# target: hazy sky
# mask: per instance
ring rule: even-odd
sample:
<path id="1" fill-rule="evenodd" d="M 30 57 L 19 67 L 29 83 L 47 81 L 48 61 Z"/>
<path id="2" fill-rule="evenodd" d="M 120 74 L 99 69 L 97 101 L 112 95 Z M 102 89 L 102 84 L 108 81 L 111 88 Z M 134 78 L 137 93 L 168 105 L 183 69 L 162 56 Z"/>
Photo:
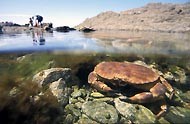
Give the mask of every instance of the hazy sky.
<path id="1" fill-rule="evenodd" d="M 1 0 L 0 15 L 0 22 L 3 21 L 10 21 L 21 24 L 25 24 L 28 23 L 30 17 L 37 14 L 42 15 L 44 18 L 44 22 L 51 22 L 56 26 L 64 26 L 62 25 L 74 26 L 80 23 L 89 17 L 92 17 L 104 11 L 115 11 L 117 12 L 133 8 L 135 8 L 143 6 L 150 2 L 175 3 L 182 3 L 189 2 L 190 0 Z"/>

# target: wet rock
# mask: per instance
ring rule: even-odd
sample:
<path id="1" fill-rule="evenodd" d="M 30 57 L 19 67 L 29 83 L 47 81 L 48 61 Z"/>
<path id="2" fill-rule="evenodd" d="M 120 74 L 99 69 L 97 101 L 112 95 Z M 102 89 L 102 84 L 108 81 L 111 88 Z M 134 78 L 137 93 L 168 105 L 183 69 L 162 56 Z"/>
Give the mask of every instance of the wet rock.
<path id="1" fill-rule="evenodd" d="M 73 117 L 71 114 L 68 114 L 65 118 L 63 123 L 66 124 L 72 124 L 74 122 Z"/>
<path id="2" fill-rule="evenodd" d="M 72 98 L 78 98 L 79 97 L 84 98 L 87 94 L 85 89 L 81 89 L 77 90 L 79 89 L 74 89 L 74 92 L 71 94 Z"/>
<path id="3" fill-rule="evenodd" d="M 56 27 L 56 31 L 61 32 L 67 32 L 75 30 L 74 28 L 70 28 L 69 26 L 62 26 L 60 27 Z"/>
<path id="4" fill-rule="evenodd" d="M 83 114 L 81 118 L 79 119 L 77 123 L 80 124 L 101 124 L 97 122 L 92 120 L 85 115 Z"/>
<path id="5" fill-rule="evenodd" d="M 175 92 L 172 102 L 180 106 L 187 107 L 185 108 L 190 108 L 190 91 L 183 92 L 180 90 L 176 88 L 175 87 Z"/>
<path id="6" fill-rule="evenodd" d="M 89 95 L 95 98 L 101 98 L 106 97 L 101 93 L 97 92 L 93 92 Z"/>
<path id="7" fill-rule="evenodd" d="M 165 119 L 169 121 L 171 123 L 186 123 L 186 124 L 190 122 L 190 109 L 179 107 L 177 107 L 171 106 L 169 109 L 168 113 L 166 114 Z"/>
<path id="8" fill-rule="evenodd" d="M 117 123 L 119 118 L 116 109 L 112 106 L 104 102 L 94 101 L 89 101 L 85 103 L 84 103 L 82 107 L 82 112 L 88 116 L 90 118 L 95 121 L 99 123 Z"/>
<path id="9" fill-rule="evenodd" d="M 44 86 L 52 82 L 59 80 L 61 77 L 69 86 L 69 82 L 71 85 L 72 81 L 72 78 L 71 69 L 67 68 L 52 68 L 50 69 L 44 70 L 36 74 L 33 78 L 33 82 L 36 82 L 40 87 L 43 86 Z"/>
<path id="10" fill-rule="evenodd" d="M 119 98 L 118 98 L 114 100 L 115 106 L 118 111 L 126 120 L 125 120 L 126 122 L 125 123 L 131 122 L 134 123 L 155 123 L 156 119 L 155 120 L 155 115 L 148 109 L 141 105 L 136 104 L 132 104 L 120 101 Z"/>
<path id="11" fill-rule="evenodd" d="M 174 78 L 173 78 L 175 82 L 177 82 L 181 84 L 186 84 L 187 82 L 187 77 L 184 69 L 177 66 L 171 66 L 169 69 L 169 71 L 173 74 Z"/>
<path id="12" fill-rule="evenodd" d="M 71 120 L 74 122 L 76 122 L 79 118 L 80 116 L 81 118 L 81 111 L 76 105 L 72 104 L 68 104 L 65 108 L 65 110 L 64 110 L 66 114 L 70 115 L 69 114 L 73 117 L 72 118 Z"/>
<path id="13" fill-rule="evenodd" d="M 95 30 L 91 28 L 84 27 L 78 30 L 84 32 L 86 33 L 95 31 Z"/>
<path id="14" fill-rule="evenodd" d="M 57 99 L 59 103 L 61 103 L 62 106 L 64 106 L 68 104 L 69 102 L 69 97 L 72 91 L 72 89 L 68 87 L 67 86 L 65 81 L 61 78 L 57 81 L 53 82 L 49 85 L 49 88 L 53 94 Z"/>
<path id="15" fill-rule="evenodd" d="M 9 96 L 14 97 L 16 97 L 21 91 L 16 87 L 14 87 L 10 90 L 9 95 Z"/>

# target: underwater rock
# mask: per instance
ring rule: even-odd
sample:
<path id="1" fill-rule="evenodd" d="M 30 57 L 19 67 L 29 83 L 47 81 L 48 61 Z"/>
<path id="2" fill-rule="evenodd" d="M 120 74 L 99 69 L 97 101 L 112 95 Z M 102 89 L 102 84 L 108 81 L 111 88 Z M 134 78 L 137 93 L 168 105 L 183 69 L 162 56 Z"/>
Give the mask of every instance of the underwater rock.
<path id="1" fill-rule="evenodd" d="M 155 123 L 156 119 L 154 114 L 148 109 L 141 105 L 136 104 L 132 104 L 121 101 L 120 100 L 119 98 L 118 98 L 114 100 L 115 106 L 119 113 L 124 117 L 125 117 L 126 121 L 125 123 L 131 122 L 134 123 Z"/>
<path id="2" fill-rule="evenodd" d="M 41 87 L 46 85 L 52 82 L 59 80 L 61 78 L 67 83 L 72 83 L 72 78 L 71 69 L 69 68 L 53 68 L 45 70 L 44 70 L 40 72 L 35 75 L 34 74 L 33 81 L 34 82 L 35 82 Z"/>
<path id="3" fill-rule="evenodd" d="M 85 102 L 82 107 L 82 112 L 88 116 L 90 118 L 95 121 L 99 123 L 117 123 L 119 118 L 118 114 L 116 110 L 113 106 L 108 104 L 104 102 L 94 101 L 87 101 L 89 102 Z"/>
<path id="4" fill-rule="evenodd" d="M 53 82 L 49 85 L 49 88 L 53 94 L 57 99 L 59 103 L 61 103 L 62 106 L 64 106 L 68 104 L 69 102 L 69 97 L 72 91 L 72 89 L 66 86 L 66 82 L 61 78 L 57 81 Z"/>
<path id="5" fill-rule="evenodd" d="M 89 95 L 95 98 L 104 98 L 105 97 L 102 93 L 98 92 L 93 92 Z"/>
<path id="6" fill-rule="evenodd" d="M 190 122 L 190 109 L 185 108 L 181 107 L 177 107 L 171 106 L 169 109 L 168 113 L 166 114 L 164 118 L 170 122 L 171 123 L 186 123 L 186 124 Z"/>
<path id="7" fill-rule="evenodd" d="M 177 104 L 177 105 L 185 107 L 190 109 L 190 91 L 187 91 L 183 92 L 180 90 L 176 88 L 175 87 L 175 92 L 172 102 L 173 100 L 173 103 Z"/>
<path id="8" fill-rule="evenodd" d="M 74 92 L 71 94 L 72 98 L 76 98 L 81 97 L 82 98 L 86 97 L 87 94 L 85 89 L 78 89 L 80 90 L 76 89 L 78 90 L 74 89 Z"/>
<path id="9" fill-rule="evenodd" d="M 20 90 L 16 87 L 14 87 L 10 90 L 9 95 L 9 96 L 14 97 L 15 97 L 19 94 Z"/>
<path id="10" fill-rule="evenodd" d="M 65 110 L 64 110 L 67 115 L 71 115 L 71 118 L 73 118 L 69 120 L 72 120 L 72 123 L 77 121 L 77 119 L 78 121 L 80 116 L 81 118 L 81 113 L 82 115 L 81 111 L 76 105 L 72 104 L 68 104 L 65 108 Z"/>
<path id="11" fill-rule="evenodd" d="M 78 121 L 77 123 L 80 124 L 101 124 L 97 122 L 92 120 L 85 115 L 83 113 L 82 116 Z"/>
<path id="12" fill-rule="evenodd" d="M 187 82 L 187 77 L 184 69 L 177 66 L 171 66 L 169 69 L 169 70 L 173 75 L 174 77 L 174 81 L 179 83 L 182 84 L 186 84 Z"/>

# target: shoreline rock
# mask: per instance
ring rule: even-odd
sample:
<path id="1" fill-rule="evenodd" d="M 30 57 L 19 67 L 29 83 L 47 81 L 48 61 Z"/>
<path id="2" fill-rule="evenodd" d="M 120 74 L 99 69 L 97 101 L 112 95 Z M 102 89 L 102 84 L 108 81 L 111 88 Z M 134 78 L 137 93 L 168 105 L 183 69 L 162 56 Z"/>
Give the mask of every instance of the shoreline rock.
<path id="1" fill-rule="evenodd" d="M 189 17 L 190 13 L 190 4 L 170 4 L 154 3 L 150 3 L 143 7 L 129 10 L 120 12 L 118 13 L 110 11 L 101 13 L 94 17 L 90 18 L 88 18 L 82 23 L 75 27 L 78 29 L 81 27 L 91 27 L 96 30 L 114 30 L 133 31 L 147 31 L 162 32 L 166 32 L 173 33 L 178 32 L 182 33 L 186 32 L 190 32 L 190 23 L 189 25 L 190 19 Z"/>
<path id="2" fill-rule="evenodd" d="M 71 28 L 68 26 L 59 26 L 61 27 L 56 27 L 56 29 L 55 30 L 59 32 L 67 32 L 77 30 L 73 28 Z"/>

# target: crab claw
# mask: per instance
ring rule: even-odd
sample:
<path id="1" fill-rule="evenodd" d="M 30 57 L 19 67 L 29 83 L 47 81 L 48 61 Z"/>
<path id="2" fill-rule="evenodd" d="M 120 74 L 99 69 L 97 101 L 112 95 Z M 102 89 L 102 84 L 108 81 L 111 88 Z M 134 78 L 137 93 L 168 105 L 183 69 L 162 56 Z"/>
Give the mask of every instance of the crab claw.
<path id="1" fill-rule="evenodd" d="M 100 81 L 97 79 L 97 75 L 93 72 L 91 72 L 88 77 L 88 82 L 95 88 L 100 91 L 105 92 L 114 92 L 111 88 L 104 83 Z"/>

